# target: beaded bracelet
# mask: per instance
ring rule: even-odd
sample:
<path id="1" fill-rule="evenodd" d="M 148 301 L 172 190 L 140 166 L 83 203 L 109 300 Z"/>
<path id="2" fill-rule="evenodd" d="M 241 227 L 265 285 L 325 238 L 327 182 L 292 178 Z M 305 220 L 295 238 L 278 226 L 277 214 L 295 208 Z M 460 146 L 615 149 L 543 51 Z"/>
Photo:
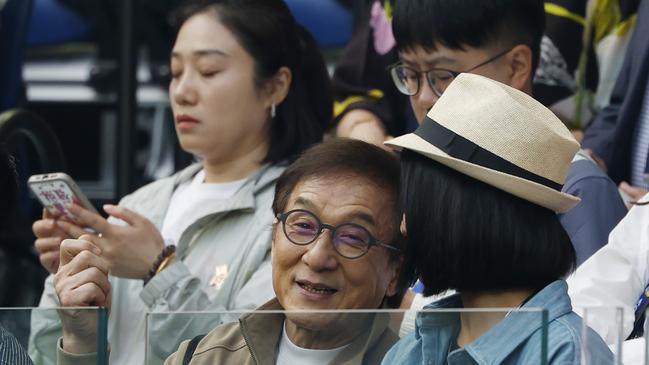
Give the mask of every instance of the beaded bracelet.
<path id="1" fill-rule="evenodd" d="M 176 246 L 174 245 L 170 245 L 165 247 L 154 262 L 148 273 L 147 277 L 144 280 L 143 285 L 146 285 L 155 275 L 161 271 L 175 258 Z"/>

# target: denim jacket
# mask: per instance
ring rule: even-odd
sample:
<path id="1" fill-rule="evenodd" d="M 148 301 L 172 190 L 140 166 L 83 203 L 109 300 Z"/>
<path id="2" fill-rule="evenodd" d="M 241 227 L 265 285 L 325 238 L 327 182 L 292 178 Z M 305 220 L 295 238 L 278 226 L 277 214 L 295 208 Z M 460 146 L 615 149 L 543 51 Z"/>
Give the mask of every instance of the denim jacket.
<path id="1" fill-rule="evenodd" d="M 543 308 L 544 312 L 513 312 L 477 339 L 464 347 L 457 348 L 456 342 L 460 329 L 460 317 L 458 312 L 426 313 L 418 313 L 415 332 L 401 339 L 388 353 L 383 360 L 382 364 L 424 364 L 428 365 L 455 364 L 542 364 L 543 330 L 543 316 L 547 315 L 547 359 L 549 364 L 580 364 L 581 355 L 582 319 L 572 311 L 570 299 L 567 294 L 567 284 L 562 280 L 557 280 L 544 288 L 530 299 L 522 308 Z M 588 364 L 613 364 L 613 356 L 606 344 L 594 331 L 589 328 L 585 349 Z M 432 303 L 424 308 L 429 310 L 462 308 L 461 297 L 457 294 Z"/>

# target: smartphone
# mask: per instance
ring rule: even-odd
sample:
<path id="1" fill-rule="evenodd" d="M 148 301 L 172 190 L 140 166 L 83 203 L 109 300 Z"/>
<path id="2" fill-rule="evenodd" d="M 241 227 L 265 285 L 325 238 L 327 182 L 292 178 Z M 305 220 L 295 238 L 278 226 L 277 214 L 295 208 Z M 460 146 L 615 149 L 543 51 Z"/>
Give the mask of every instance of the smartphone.
<path id="1" fill-rule="evenodd" d="M 95 213 L 98 213 L 70 176 L 61 172 L 57 173 L 53 173 L 33 175 L 28 179 L 28 185 L 37 198 L 50 213 L 57 216 L 64 216 L 72 221 L 76 221 L 74 217 L 67 208 L 67 205 L 73 203 L 81 206 Z"/>

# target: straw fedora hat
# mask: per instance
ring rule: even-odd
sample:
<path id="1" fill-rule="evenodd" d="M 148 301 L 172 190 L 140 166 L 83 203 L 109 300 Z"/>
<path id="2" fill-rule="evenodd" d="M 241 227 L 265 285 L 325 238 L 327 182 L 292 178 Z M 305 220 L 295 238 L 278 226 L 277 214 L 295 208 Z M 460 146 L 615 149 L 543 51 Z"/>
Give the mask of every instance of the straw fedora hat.
<path id="1" fill-rule="evenodd" d="M 528 201 L 560 213 L 568 211 L 581 200 L 561 191 L 572 160 L 579 148 L 579 144 L 560 120 L 548 109 L 527 94 L 498 82 L 475 74 L 462 73 L 448 87 L 416 131 L 387 141 L 387 145 L 408 149 L 430 158 L 459 172 Z"/>

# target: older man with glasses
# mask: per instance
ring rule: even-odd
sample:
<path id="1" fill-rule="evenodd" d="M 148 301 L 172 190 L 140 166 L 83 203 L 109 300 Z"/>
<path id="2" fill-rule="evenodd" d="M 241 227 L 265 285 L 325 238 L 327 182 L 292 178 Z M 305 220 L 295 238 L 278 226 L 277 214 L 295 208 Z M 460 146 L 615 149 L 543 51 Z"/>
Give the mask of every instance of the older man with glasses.
<path id="1" fill-rule="evenodd" d="M 412 274 L 401 271 L 404 240 L 398 230 L 402 212 L 399 208 L 399 161 L 394 155 L 368 143 L 345 139 L 336 139 L 309 149 L 297 161 L 287 168 L 278 181 L 273 206 L 276 219 L 273 225 L 272 266 L 272 280 L 276 298 L 259 308 L 263 310 L 287 310 L 286 314 L 257 312 L 245 315 L 236 323 L 225 324 L 214 329 L 207 336 L 184 342 L 165 364 L 231 364 L 252 363 L 254 359 L 263 359 L 264 364 L 378 364 L 398 337 L 388 326 L 388 318 L 385 313 L 375 314 L 366 311 L 350 313 L 353 309 L 373 310 L 398 306 Z M 340 313 L 322 313 L 321 310 L 336 310 Z M 308 313 L 294 313 L 297 309 Z"/>

